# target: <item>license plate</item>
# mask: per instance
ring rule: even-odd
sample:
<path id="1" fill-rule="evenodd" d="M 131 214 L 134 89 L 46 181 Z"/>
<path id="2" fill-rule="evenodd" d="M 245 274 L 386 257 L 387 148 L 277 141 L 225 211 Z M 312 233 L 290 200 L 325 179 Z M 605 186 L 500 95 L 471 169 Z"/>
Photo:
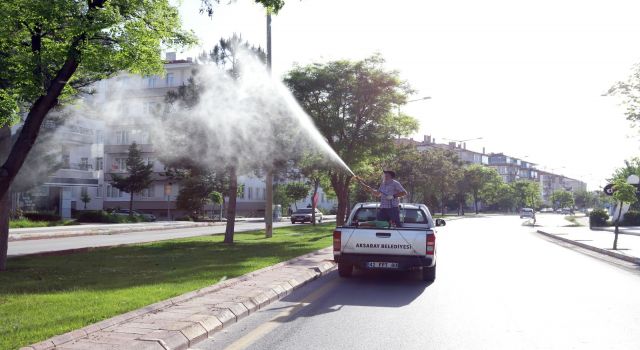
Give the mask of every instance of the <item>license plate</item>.
<path id="1" fill-rule="evenodd" d="M 399 268 L 399 264 L 394 262 L 368 262 L 367 265 L 368 268 L 372 268 L 391 269 L 397 269 Z"/>

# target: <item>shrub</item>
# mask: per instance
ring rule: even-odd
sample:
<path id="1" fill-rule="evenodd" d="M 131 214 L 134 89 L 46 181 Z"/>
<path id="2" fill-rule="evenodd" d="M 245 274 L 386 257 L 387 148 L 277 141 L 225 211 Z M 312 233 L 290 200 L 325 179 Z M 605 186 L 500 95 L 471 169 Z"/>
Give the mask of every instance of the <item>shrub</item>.
<path id="1" fill-rule="evenodd" d="M 623 219 L 622 224 L 626 226 L 640 226 L 640 211 L 633 210 L 629 210 L 623 217 Z"/>
<path id="2" fill-rule="evenodd" d="M 591 212 L 589 218 L 590 222 L 590 226 L 594 227 L 605 226 L 607 225 L 607 222 L 609 218 L 609 215 L 606 210 L 602 209 L 596 209 Z"/>
<path id="3" fill-rule="evenodd" d="M 117 217 L 114 215 L 101 210 L 95 211 L 80 211 L 76 213 L 76 217 L 78 222 L 99 223 L 115 223 L 119 222 Z"/>
<path id="4" fill-rule="evenodd" d="M 184 215 L 186 216 L 177 217 L 173 220 L 178 221 L 193 221 L 193 220 L 190 216 Z"/>
<path id="5" fill-rule="evenodd" d="M 62 218 L 58 215 L 50 212 L 23 212 L 23 217 L 32 221 L 58 221 Z"/>

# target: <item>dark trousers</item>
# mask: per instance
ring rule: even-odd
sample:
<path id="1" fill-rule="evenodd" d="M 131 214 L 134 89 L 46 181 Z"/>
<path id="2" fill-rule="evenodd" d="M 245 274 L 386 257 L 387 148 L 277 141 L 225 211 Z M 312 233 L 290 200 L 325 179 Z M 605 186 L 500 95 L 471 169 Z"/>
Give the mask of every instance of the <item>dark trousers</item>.
<path id="1" fill-rule="evenodd" d="M 379 208 L 377 214 L 377 220 L 380 221 L 392 221 L 397 227 L 401 227 L 399 207 L 393 207 L 391 208 Z"/>

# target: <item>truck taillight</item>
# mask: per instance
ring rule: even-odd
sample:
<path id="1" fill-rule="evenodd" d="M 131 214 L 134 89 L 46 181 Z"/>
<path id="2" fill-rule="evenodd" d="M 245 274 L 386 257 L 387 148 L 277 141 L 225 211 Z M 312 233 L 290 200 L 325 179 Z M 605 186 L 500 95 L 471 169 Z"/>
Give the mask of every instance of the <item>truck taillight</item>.
<path id="1" fill-rule="evenodd" d="M 341 231 L 336 230 L 336 231 L 333 232 L 333 251 L 336 252 L 340 252 L 341 248 Z"/>
<path id="2" fill-rule="evenodd" d="M 435 251 L 435 243 L 436 239 L 435 234 L 431 233 L 433 234 L 428 234 L 426 240 L 426 254 L 429 255 L 433 255 Z M 334 241 L 335 243 L 335 238 Z"/>

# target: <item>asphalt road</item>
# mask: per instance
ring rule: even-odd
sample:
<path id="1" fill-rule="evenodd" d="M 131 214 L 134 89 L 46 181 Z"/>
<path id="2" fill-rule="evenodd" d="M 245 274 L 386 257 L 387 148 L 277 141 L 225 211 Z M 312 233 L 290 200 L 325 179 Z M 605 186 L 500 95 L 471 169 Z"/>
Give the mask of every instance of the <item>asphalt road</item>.
<path id="1" fill-rule="evenodd" d="M 267 308 L 246 318 L 192 348 L 197 349 L 422 349 L 640 349 L 640 267 L 626 264 L 619 265 L 553 243 L 533 232 L 532 227 L 524 227 L 520 218 L 502 216 L 451 221 L 438 234 L 438 277 L 433 284 L 427 285 L 415 274 L 359 273 L 350 279 L 342 279 L 334 272 L 306 286 Z"/>
<path id="2" fill-rule="evenodd" d="M 224 233 L 225 229 L 225 225 L 203 227 L 145 231 L 100 235 L 94 235 L 40 239 L 9 242 L 8 251 L 8 256 L 14 256 L 28 254 L 59 251 L 73 249 L 79 249 L 89 247 L 98 247 L 149 242 L 156 241 Z M 264 222 L 236 222 L 235 232 L 243 232 L 264 229 Z M 292 226 L 291 222 L 274 222 L 274 227 Z"/>

